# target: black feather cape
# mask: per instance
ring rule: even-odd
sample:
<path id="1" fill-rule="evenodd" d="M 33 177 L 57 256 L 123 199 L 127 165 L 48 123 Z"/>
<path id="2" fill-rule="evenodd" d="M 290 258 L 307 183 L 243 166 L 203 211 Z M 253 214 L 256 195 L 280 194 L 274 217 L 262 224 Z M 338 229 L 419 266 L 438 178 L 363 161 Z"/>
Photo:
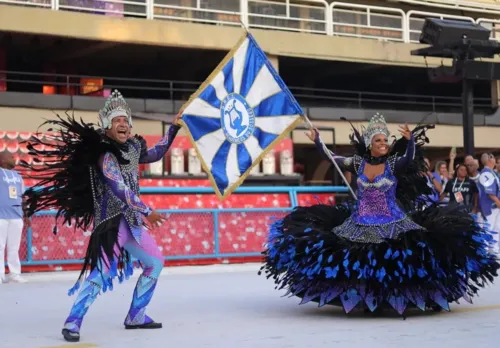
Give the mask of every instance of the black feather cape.
<path id="1" fill-rule="evenodd" d="M 123 158 L 119 144 L 106 137 L 102 131 L 95 128 L 93 123 L 78 122 L 71 116 L 67 114 L 67 120 L 57 115 L 57 119 L 45 121 L 40 127 L 50 126 L 42 138 L 38 133 L 25 142 L 34 162 L 30 164 L 22 160 L 19 166 L 32 172 L 28 177 L 40 181 L 25 192 L 27 212 L 29 217 L 42 210 L 57 209 L 56 220 L 63 219 L 60 223 L 72 225 L 83 230 L 89 229 L 93 221 L 94 202 L 92 192 L 92 179 L 91 170 L 97 167 L 99 158 L 105 153 L 110 152 L 115 155 L 120 164 L 128 164 L 127 160 Z"/>

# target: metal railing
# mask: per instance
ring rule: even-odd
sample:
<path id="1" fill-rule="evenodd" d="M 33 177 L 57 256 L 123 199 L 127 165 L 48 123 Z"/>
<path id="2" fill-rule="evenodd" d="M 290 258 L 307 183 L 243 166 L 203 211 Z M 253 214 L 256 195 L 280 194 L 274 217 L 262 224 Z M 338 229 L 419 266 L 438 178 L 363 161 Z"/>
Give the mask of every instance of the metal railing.
<path id="1" fill-rule="evenodd" d="M 171 20 L 195 22 L 222 25 L 241 25 L 240 5 L 239 1 L 210 0 L 191 0 L 187 1 L 171 0 L 158 0 L 150 1 L 148 0 L 145 2 L 151 6 L 151 12 L 148 19 L 164 19 Z"/>
<path id="2" fill-rule="evenodd" d="M 164 229 L 159 231 L 156 239 L 159 245 L 163 245 L 162 240 L 172 234 L 172 225 L 179 216 L 183 216 L 179 221 L 189 228 L 190 240 L 185 236 L 180 237 L 181 242 L 192 247 L 183 250 L 193 251 L 190 253 L 174 253 L 164 250 L 165 260 L 184 260 L 245 257 L 259 256 L 266 238 L 266 233 L 256 236 L 251 240 L 244 235 L 256 234 L 254 230 L 245 231 L 243 225 L 231 223 L 234 218 L 251 221 L 260 226 L 266 226 L 270 223 L 273 216 L 281 216 L 299 205 L 299 194 L 329 194 L 348 193 L 347 187 L 341 186 L 301 187 L 277 187 L 240 187 L 232 194 L 268 194 L 270 198 L 277 194 L 287 195 L 289 206 L 272 208 L 220 208 L 198 209 L 157 209 L 159 213 L 166 215 L 167 219 Z M 52 235 L 55 211 L 44 211 L 36 214 L 32 217 L 32 226 L 39 226 L 40 230 L 35 227 L 27 229 L 25 244 L 21 248 L 26 256 L 22 261 L 22 265 L 49 265 L 78 264 L 82 262 L 81 257 L 67 257 L 75 254 L 74 249 L 85 250 L 90 234 L 69 229 L 63 232 L 61 228 L 57 236 Z M 159 195 L 164 194 L 174 195 L 178 194 L 189 195 L 214 195 L 213 189 L 206 187 L 163 188 L 159 187 L 145 187 L 141 189 L 142 196 L 153 194 Z M 251 245 L 246 245 L 247 252 L 228 252 L 226 246 L 230 241 L 245 240 Z M 50 248 L 56 248 L 54 252 L 41 256 L 43 250 L 47 253 Z M 198 244 L 199 249 L 194 248 L 192 244 Z"/>
<path id="3" fill-rule="evenodd" d="M 247 4 L 246 9 L 243 5 L 241 15 L 248 18 L 241 21 L 248 23 L 248 27 L 291 31 L 320 34 L 327 34 L 329 19 L 328 13 L 329 6 L 327 2 L 323 0 L 295 1 L 291 0 L 283 1 L 269 0 L 247 0 L 241 2 Z"/>
<path id="4" fill-rule="evenodd" d="M 202 82 L 152 79 L 76 75 L 39 73 L 15 71 L 0 71 L 0 80 L 9 83 L 7 91 L 18 92 L 35 91 L 42 93 L 42 86 L 47 85 L 61 87 L 57 94 L 67 95 L 72 88 L 74 95 L 86 95 L 80 91 L 85 86 L 80 79 L 103 79 L 103 85 L 97 87 L 101 90 L 106 90 L 118 89 L 124 92 L 128 98 L 157 99 L 173 101 L 187 100 L 192 93 L 196 91 Z M 435 112 L 452 108 L 461 108 L 461 97 L 376 92 L 314 88 L 309 88 L 297 86 L 289 86 L 290 90 L 304 107 L 314 107 L 329 106 L 353 108 L 377 108 L 384 107 L 396 110 L 417 109 Z M 475 97 L 474 102 L 476 108 L 492 108 L 491 98 L 483 98 Z"/>
<path id="5" fill-rule="evenodd" d="M 58 0 L 56 1 L 52 0 L 52 9 L 57 10 L 84 12 L 99 14 L 103 14 L 109 16 L 119 16 L 117 17 L 127 16 L 142 17 L 147 18 L 149 7 L 146 1 L 136 0 Z"/>
<path id="6" fill-rule="evenodd" d="M 333 35 L 346 36 L 365 38 L 374 38 L 392 41 L 405 41 L 405 22 L 406 14 L 400 9 L 338 2 L 334 2 L 330 5 L 332 13 L 332 23 L 333 27 L 332 31 Z"/>
<path id="7" fill-rule="evenodd" d="M 230 1 L 220 0 L 27 0 L 0 0 L 4 4 L 45 8 L 54 10 L 77 11 L 109 16 L 145 18 L 151 20 L 164 20 L 235 26 L 245 25 L 250 28 L 256 28 L 299 32 L 324 35 L 366 38 L 388 41 L 407 42 L 418 42 L 425 17 L 462 20 L 492 27 L 493 31 L 500 24 L 498 21 L 481 18 L 475 19 L 471 17 L 430 12 L 414 11 L 405 12 L 398 7 L 384 7 L 338 2 L 329 3 L 324 0 L 234 0 Z M 488 14 L 488 9 L 484 8 L 484 13 Z"/>
<path id="8" fill-rule="evenodd" d="M 476 21 L 477 23 L 490 30 L 491 32 L 490 39 L 499 40 L 500 40 L 500 20 L 491 19 L 483 18 L 478 18 Z"/>
<path id="9" fill-rule="evenodd" d="M 330 105 L 341 106 L 351 108 L 383 108 L 395 110 L 426 110 L 434 112 L 454 108 L 462 108 L 462 101 L 460 97 L 407 94 L 376 92 L 367 92 L 347 90 L 327 89 L 297 87 L 291 86 L 290 90 L 298 100 L 302 102 L 304 106 L 308 106 L 308 102 L 315 100 L 315 106 L 319 106 L 323 103 Z M 476 108 L 492 108 L 492 103 L 490 98 L 486 98 L 474 97 L 474 103 Z"/>

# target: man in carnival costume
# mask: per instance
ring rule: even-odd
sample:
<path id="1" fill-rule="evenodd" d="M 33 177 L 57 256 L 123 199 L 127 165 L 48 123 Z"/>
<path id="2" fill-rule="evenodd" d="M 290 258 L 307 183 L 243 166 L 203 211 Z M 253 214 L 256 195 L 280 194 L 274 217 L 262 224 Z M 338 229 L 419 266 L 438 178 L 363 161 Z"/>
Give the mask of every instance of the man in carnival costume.
<path id="1" fill-rule="evenodd" d="M 36 186 L 27 191 L 28 215 L 32 215 L 38 211 L 53 208 L 58 210 L 56 218 L 64 217 L 64 222 L 85 230 L 93 223 L 92 233 L 80 277 L 74 287 L 69 292 L 69 296 L 82 287 L 61 332 L 67 341 L 76 342 L 80 340 L 80 330 L 83 318 L 98 294 L 113 288 L 113 278 L 118 277 L 120 282 L 130 277 L 133 272 L 131 257 L 137 258 L 144 269 L 137 282 L 130 307 L 124 323 L 126 329 L 153 329 L 163 327 L 144 313 L 152 297 L 165 261 L 162 254 L 152 237 L 144 227 L 151 229 L 160 225 L 164 218 L 141 201 L 139 191 L 139 164 L 156 162 L 162 159 L 172 143 L 179 129 L 177 115 L 166 136 L 153 147 L 148 149 L 145 139 L 137 135 L 130 136 L 132 125 L 131 110 L 122 95 L 116 89 L 106 102 L 104 107 L 99 113 L 100 128 L 95 129 L 93 125 L 75 121 L 73 117 L 44 122 L 60 127 L 52 139 L 46 135 L 43 141 L 36 137 L 32 138 L 28 147 L 34 157 L 34 166 L 23 162 L 23 166 L 39 173 L 33 177 L 43 178 Z M 88 265 L 91 271 L 83 281 Z M 38 150 L 37 145 L 45 145 Z"/>
<path id="2" fill-rule="evenodd" d="M 289 294 L 302 298 L 301 304 L 313 301 L 322 306 L 328 304 L 339 305 L 348 313 L 357 307 L 373 312 L 386 308 L 392 308 L 403 317 L 408 308 L 416 307 L 422 310 L 449 310 L 449 304 L 462 298 L 469 301 L 489 282 L 493 282 L 500 266 L 495 254 L 488 251 L 493 239 L 491 232 L 476 224 L 473 217 L 456 204 L 441 206 L 437 203 L 419 202 L 420 197 L 431 193 L 426 180 L 420 173 L 428 171 L 420 149 L 424 142 L 428 141 L 424 131 L 431 126 L 419 126 L 411 132 L 407 125 L 400 127 L 401 139 L 389 144 L 390 133 L 383 116 L 376 114 L 362 134 L 355 130 L 352 138 L 356 152 L 352 157 L 342 157 L 332 153 L 328 156 L 315 128 L 310 132 L 309 137 L 324 155 L 334 160 L 341 170 L 346 170 L 358 176 L 358 196 L 354 204 L 338 205 L 319 204 L 307 207 L 298 207 L 291 213 L 273 223 L 269 233 L 262 272 L 273 278 L 279 289 L 287 288 Z"/>

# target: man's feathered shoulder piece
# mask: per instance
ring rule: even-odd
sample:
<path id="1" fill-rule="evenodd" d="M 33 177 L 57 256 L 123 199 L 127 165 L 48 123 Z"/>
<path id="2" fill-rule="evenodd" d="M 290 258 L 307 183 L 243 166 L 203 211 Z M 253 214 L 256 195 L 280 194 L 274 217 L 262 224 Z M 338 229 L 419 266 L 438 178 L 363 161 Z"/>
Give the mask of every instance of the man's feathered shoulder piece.
<path id="1" fill-rule="evenodd" d="M 108 152 L 113 153 L 121 164 L 125 164 L 129 162 L 123 158 L 119 145 L 106 137 L 102 131 L 92 123 L 78 122 L 73 116 L 66 113 L 66 120 L 57 115 L 57 119 L 44 122 L 40 127 L 47 126 L 51 127 L 45 132 L 43 137 L 38 133 L 25 142 L 30 154 L 33 158 L 32 165 L 22 160 L 20 166 L 32 172 L 29 177 L 39 181 L 35 186 L 28 189 L 25 194 L 28 214 L 30 217 L 38 211 L 52 209 L 57 210 L 56 220 L 62 216 L 64 219 L 63 223 L 74 224 L 77 228 L 87 229 L 93 220 L 92 168 L 97 167 L 100 156 Z"/>

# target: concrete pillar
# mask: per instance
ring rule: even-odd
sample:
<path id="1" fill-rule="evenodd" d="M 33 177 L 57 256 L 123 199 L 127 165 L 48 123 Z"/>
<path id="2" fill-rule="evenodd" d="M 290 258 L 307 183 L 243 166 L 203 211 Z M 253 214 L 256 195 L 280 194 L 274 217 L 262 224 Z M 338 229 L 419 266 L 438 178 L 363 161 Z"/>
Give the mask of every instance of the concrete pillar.
<path id="1" fill-rule="evenodd" d="M 495 80 L 491 81 L 491 89 L 492 105 L 497 107 L 500 106 L 500 85 L 498 80 Z M 495 23 L 491 23 L 489 26 L 487 22 L 481 25 L 485 26 L 492 31 L 492 38 L 498 40 L 500 39 L 500 31 L 499 24 Z"/>
<path id="2" fill-rule="evenodd" d="M 7 48 L 3 47 L 4 46 L 0 45 L 0 70 L 4 70 L 4 71 L 8 69 L 7 64 Z M 4 92 L 7 91 L 7 83 L 5 80 L 7 79 L 7 75 L 4 73 L 0 73 L 0 92 Z"/>
<path id="3" fill-rule="evenodd" d="M 271 55 L 269 54 L 267 55 L 274 68 L 279 72 L 279 65 L 278 56 L 274 55 Z"/>
<path id="4" fill-rule="evenodd" d="M 492 105 L 498 107 L 500 106 L 500 81 L 498 80 L 495 80 L 491 81 L 491 91 Z"/>

